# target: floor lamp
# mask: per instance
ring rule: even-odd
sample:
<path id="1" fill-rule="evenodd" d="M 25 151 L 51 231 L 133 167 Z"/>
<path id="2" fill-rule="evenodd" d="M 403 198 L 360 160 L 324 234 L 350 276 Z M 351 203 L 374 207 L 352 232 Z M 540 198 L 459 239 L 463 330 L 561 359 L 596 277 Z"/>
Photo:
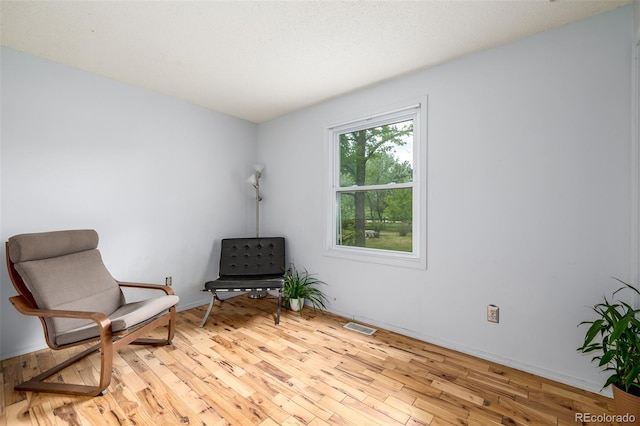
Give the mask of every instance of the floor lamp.
<path id="1" fill-rule="evenodd" d="M 256 238 L 260 237 L 259 236 L 259 209 L 260 201 L 262 201 L 262 197 L 260 193 L 260 179 L 265 165 L 259 164 L 254 164 L 254 173 L 245 181 L 254 187 L 255 191 L 255 197 L 256 219 Z"/>
<path id="2" fill-rule="evenodd" d="M 259 164 L 254 164 L 254 173 L 245 181 L 254 187 L 255 191 L 256 227 L 255 225 L 256 233 L 256 238 L 259 238 L 259 226 L 260 222 L 259 209 L 260 201 L 262 201 L 262 197 L 260 193 L 260 179 L 265 165 Z M 250 291 L 249 294 L 249 298 L 256 299 L 263 298 L 267 296 L 267 291 Z"/>

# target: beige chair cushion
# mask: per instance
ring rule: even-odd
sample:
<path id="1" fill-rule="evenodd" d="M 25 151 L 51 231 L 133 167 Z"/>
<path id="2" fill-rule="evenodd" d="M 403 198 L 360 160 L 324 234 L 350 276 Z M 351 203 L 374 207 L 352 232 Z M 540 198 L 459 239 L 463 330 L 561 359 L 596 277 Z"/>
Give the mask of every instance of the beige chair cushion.
<path id="1" fill-rule="evenodd" d="M 34 298 L 38 307 L 42 309 L 72 310 L 79 311 L 99 312 L 109 315 L 118 309 L 124 302 L 124 297 L 117 282 L 109 273 L 102 262 L 101 255 L 97 249 L 85 251 L 52 258 L 22 262 L 15 266 Z M 56 342 L 58 335 L 66 333 L 74 329 L 95 323 L 90 320 L 82 320 L 63 318 L 45 318 L 51 342 Z"/>
<path id="2" fill-rule="evenodd" d="M 145 322 L 158 316 L 164 313 L 172 306 L 176 305 L 180 299 L 174 295 L 163 296 L 123 305 L 109 316 L 112 322 L 112 332 L 118 332 L 132 327 Z M 99 335 L 98 326 L 92 323 L 57 335 L 55 342 L 58 346 L 92 338 Z"/>
<path id="3" fill-rule="evenodd" d="M 22 234 L 14 236 L 9 239 L 9 255 L 10 259 L 14 264 L 26 261 L 44 259 L 94 249 L 98 247 L 99 236 L 95 230 L 70 230 L 68 231 L 57 231 L 38 233 Z"/>

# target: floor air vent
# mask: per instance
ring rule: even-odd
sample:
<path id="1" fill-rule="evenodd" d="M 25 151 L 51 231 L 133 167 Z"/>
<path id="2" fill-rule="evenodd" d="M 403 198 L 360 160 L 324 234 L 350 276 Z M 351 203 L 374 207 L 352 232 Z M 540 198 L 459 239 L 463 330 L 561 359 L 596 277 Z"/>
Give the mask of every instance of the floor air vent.
<path id="1" fill-rule="evenodd" d="M 352 322 L 350 322 L 346 324 L 345 323 L 344 328 L 354 331 L 367 335 L 371 335 L 375 333 L 377 329 L 375 329 Z"/>

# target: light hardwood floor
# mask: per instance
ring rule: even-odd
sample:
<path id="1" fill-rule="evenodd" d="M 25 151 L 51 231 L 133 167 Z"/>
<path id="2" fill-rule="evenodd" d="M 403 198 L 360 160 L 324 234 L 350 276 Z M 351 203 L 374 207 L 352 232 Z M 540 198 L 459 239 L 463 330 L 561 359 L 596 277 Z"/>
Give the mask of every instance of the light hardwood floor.
<path id="1" fill-rule="evenodd" d="M 156 348 L 129 346 L 116 355 L 112 380 L 106 396 L 91 398 L 13 392 L 13 385 L 66 357 L 66 353 L 45 350 L 2 361 L 0 396 L 0 425 L 64 425 L 68 426 L 121 425 L 322 425 L 326 424 L 347 425 L 576 425 L 576 413 L 606 414 L 613 408 L 611 399 L 380 329 L 371 337 L 345 329 L 346 319 L 327 313 L 315 313 L 307 307 L 303 316 L 284 310 L 279 327 L 274 324 L 276 302 L 273 298 L 254 300 L 242 295 L 216 306 L 205 328 L 198 328 L 205 307 L 180 312 L 174 345 Z M 95 380 L 98 354 L 64 371 L 55 379 L 91 383 Z"/>

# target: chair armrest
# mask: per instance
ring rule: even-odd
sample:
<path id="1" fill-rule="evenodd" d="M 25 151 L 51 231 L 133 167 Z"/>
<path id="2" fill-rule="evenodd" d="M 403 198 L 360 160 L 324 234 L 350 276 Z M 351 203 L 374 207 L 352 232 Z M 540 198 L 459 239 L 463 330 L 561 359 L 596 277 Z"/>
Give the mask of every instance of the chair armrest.
<path id="1" fill-rule="evenodd" d="M 156 290 L 164 291 L 168 295 L 173 295 L 175 294 L 172 287 L 164 285 L 152 284 L 140 283 L 124 282 L 118 281 L 118 283 L 121 287 L 138 288 Z"/>
<path id="2" fill-rule="evenodd" d="M 59 310 L 32 308 L 23 296 L 19 295 L 8 298 L 10 301 L 19 312 L 25 315 L 31 316 L 55 318 L 90 319 L 97 323 L 100 328 L 106 328 L 111 326 L 111 320 L 104 314 L 99 312 L 83 311 Z"/>

